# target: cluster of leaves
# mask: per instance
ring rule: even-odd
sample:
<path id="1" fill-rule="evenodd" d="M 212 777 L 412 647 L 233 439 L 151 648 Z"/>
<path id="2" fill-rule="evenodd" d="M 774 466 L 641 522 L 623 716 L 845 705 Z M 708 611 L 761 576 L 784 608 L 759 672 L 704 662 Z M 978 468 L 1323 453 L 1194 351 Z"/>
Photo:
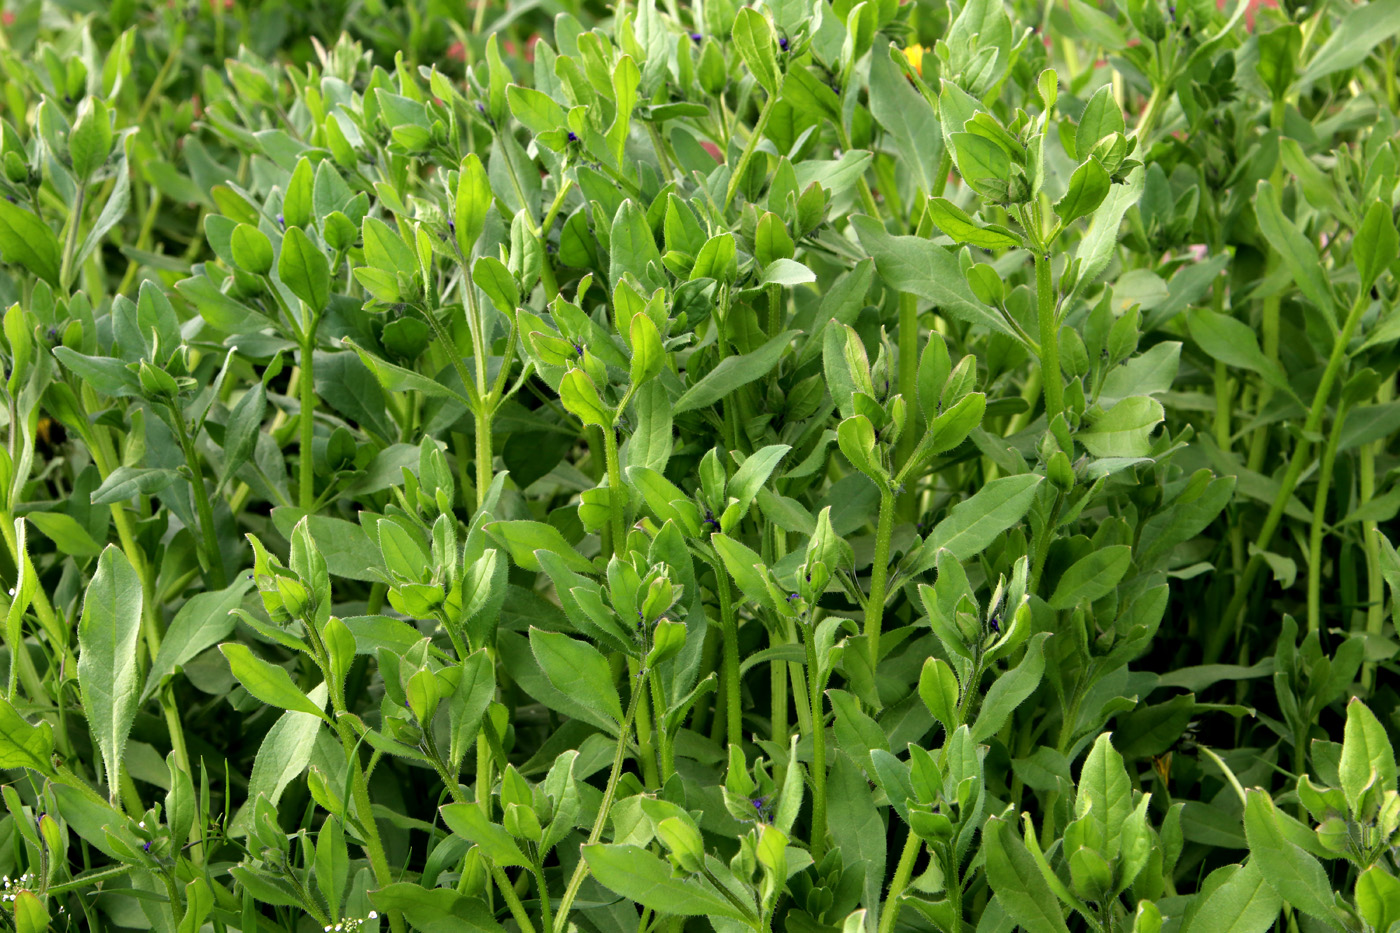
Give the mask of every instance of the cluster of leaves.
<path id="1" fill-rule="evenodd" d="M 1400 3 L 1085 2 L 773 0 L 619 4 L 115 3 L 103 18 L 32 0 L 4 23 L 0 138 L 1 576 L 0 733 L 2 914 L 16 929 L 305 930 L 716 933 L 1262 933 L 1271 928 L 1388 933 L 1400 922 L 1400 800 L 1391 735 L 1397 726 L 1397 453 Z"/>

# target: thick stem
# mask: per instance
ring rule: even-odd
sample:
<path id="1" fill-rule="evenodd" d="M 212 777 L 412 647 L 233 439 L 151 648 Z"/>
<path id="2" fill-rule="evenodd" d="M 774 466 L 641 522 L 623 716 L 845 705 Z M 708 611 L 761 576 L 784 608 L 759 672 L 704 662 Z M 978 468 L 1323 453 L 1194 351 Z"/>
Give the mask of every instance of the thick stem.
<path id="1" fill-rule="evenodd" d="M 1041 372 L 1048 425 L 1063 411 L 1063 380 L 1060 367 L 1058 340 L 1058 323 L 1056 319 L 1056 298 L 1054 290 L 1050 256 L 1042 250 L 1036 250 L 1035 269 L 1037 288 Z"/>
<path id="2" fill-rule="evenodd" d="M 717 583 L 716 596 L 720 604 L 721 617 L 722 661 L 722 680 L 725 693 L 726 715 L 726 739 L 728 746 L 741 744 L 742 734 L 739 671 L 737 621 L 728 572 L 717 558 L 712 564 Z"/>
<path id="3" fill-rule="evenodd" d="M 80 180 L 71 214 L 62 254 L 59 280 L 63 291 L 68 293 L 74 273 L 72 266 L 78 243 L 78 233 L 81 226 L 85 197 L 85 182 Z"/>
<path id="4" fill-rule="evenodd" d="M 1331 480 L 1346 410 L 1344 404 L 1339 409 L 1328 436 L 1320 467 L 1309 535 L 1307 589 L 1307 619 L 1309 632 L 1319 632 L 1321 628 L 1321 569 L 1326 507 L 1331 485 Z"/>
<path id="5" fill-rule="evenodd" d="M 300 452 L 298 497 L 300 509 L 308 512 L 313 510 L 315 501 L 314 444 L 314 414 L 316 406 L 313 372 L 316 321 L 313 317 L 301 350 L 299 392 L 300 400 L 299 423 L 299 436 Z"/>
<path id="6" fill-rule="evenodd" d="M 882 487 L 877 525 L 876 542 L 871 575 L 870 593 L 865 612 L 864 631 L 868 642 L 871 659 L 872 671 L 877 667 L 880 659 L 879 646 L 886 595 L 887 576 L 894 520 L 895 504 L 894 492 Z"/>
<path id="7" fill-rule="evenodd" d="M 769 98 L 762 109 L 757 122 L 747 141 L 739 161 L 729 182 L 724 203 L 726 212 L 732 204 L 744 176 L 759 144 L 778 98 L 774 96 Z"/>
<path id="8" fill-rule="evenodd" d="M 608 818 L 625 758 L 627 739 L 632 727 L 644 685 L 640 682 L 632 692 L 619 734 L 613 762 L 604 794 L 586 844 L 591 845 L 598 841 Z M 563 933 L 567 928 L 567 919 L 571 906 L 588 871 L 586 860 L 581 857 L 570 880 L 559 906 L 554 925 L 554 933 Z M 644 679 L 650 675 L 645 669 L 641 675 Z"/>
<path id="9" fill-rule="evenodd" d="M 900 295 L 898 335 L 898 389 L 906 406 L 906 423 L 897 445 L 896 468 L 902 467 L 913 453 L 918 439 L 918 396 L 917 392 L 918 356 L 918 300 L 916 295 L 905 293 Z M 913 477 L 909 490 L 899 496 L 900 516 L 911 522 L 917 518 L 917 477 Z"/>
<path id="10" fill-rule="evenodd" d="M 909 883 L 917 857 L 922 847 L 922 841 L 911 829 L 907 837 L 879 919 L 878 933 L 892 933 L 899 910 L 900 899 Z"/>
<path id="11" fill-rule="evenodd" d="M 205 555 L 208 564 L 207 581 L 210 590 L 221 590 L 228 586 L 212 510 L 199 457 L 184 421 L 184 414 L 177 405 L 172 405 L 172 419 L 178 427 L 178 439 L 185 457 L 196 506 Z"/>
<path id="12" fill-rule="evenodd" d="M 475 458 L 476 508 L 479 512 L 484 508 L 489 490 L 494 478 L 493 463 L 493 443 L 492 439 L 493 421 L 493 413 L 484 407 L 474 418 L 475 432 Z"/>
<path id="13" fill-rule="evenodd" d="M 1303 439 L 1299 440 L 1263 525 L 1256 538 L 1257 552 L 1246 565 L 1231 601 L 1207 648 L 1206 664 L 1218 660 L 1226 639 L 1238 626 L 1244 606 L 1255 578 L 1264 563 L 1262 553 L 1268 549 L 1299 479 L 1309 459 L 1309 443 L 1305 438 L 1319 433 L 1326 410 L 1327 403 L 1347 356 L 1347 348 L 1369 302 L 1369 294 L 1363 293 L 1357 297 L 1335 342 L 1303 427 Z"/>
<path id="14" fill-rule="evenodd" d="M 382 887 L 392 882 L 391 871 L 375 820 L 356 741 L 349 723 L 343 716 L 337 716 L 336 726 L 347 761 L 351 769 L 352 784 L 351 788 L 356 817 L 364 834 L 365 850 L 378 885 Z M 405 929 L 402 915 L 397 909 L 388 912 L 391 929 L 396 933 L 404 933 Z"/>
<path id="15" fill-rule="evenodd" d="M 826 746 L 824 706 L 824 696 L 816 651 L 814 626 L 803 626 L 803 634 L 811 707 L 813 750 L 812 778 L 813 792 L 812 824 L 809 842 L 809 850 L 814 862 L 820 864 L 825 852 L 827 824 L 826 777 Z"/>
<path id="16" fill-rule="evenodd" d="M 661 787 L 656 761 L 656 753 L 653 744 L 653 734 L 652 721 L 648 713 L 648 701 L 645 693 L 638 701 L 638 707 L 635 717 L 635 731 L 640 762 L 642 768 L 644 785 L 649 788 L 657 788 Z M 629 658 L 628 665 L 629 672 L 635 678 L 639 672 L 639 663 Z"/>
<path id="17" fill-rule="evenodd" d="M 1363 543 L 1367 572 L 1367 606 L 1365 630 L 1368 637 L 1379 636 L 1383 630 L 1385 581 L 1382 573 L 1378 524 L 1373 520 L 1363 522 Z M 1376 455 L 1384 451 L 1386 439 L 1363 446 L 1360 453 L 1359 478 L 1361 501 L 1363 505 L 1374 497 L 1376 484 Z M 1373 683 L 1375 674 L 1375 662 L 1367 661 L 1362 667 L 1361 680 L 1363 687 L 1369 690 Z M 1389 379 L 1378 394 L 1378 401 L 1382 403 L 1390 401 L 1394 393 L 1394 381 Z"/>
<path id="18" fill-rule="evenodd" d="M 513 917 L 523 933 L 535 933 L 535 929 L 514 888 L 503 869 L 492 863 L 491 870 L 492 876 Z"/>
<path id="19" fill-rule="evenodd" d="M 608 481 L 609 523 L 612 553 L 620 555 L 624 552 L 626 538 L 625 521 L 625 500 L 623 496 L 619 454 L 615 428 L 611 425 L 602 429 L 604 440 L 606 470 Z"/>
<path id="20" fill-rule="evenodd" d="M 546 878 L 542 867 L 538 859 L 532 861 L 532 870 L 536 885 L 540 902 L 541 920 L 540 933 L 548 933 L 552 928 L 552 913 Z"/>

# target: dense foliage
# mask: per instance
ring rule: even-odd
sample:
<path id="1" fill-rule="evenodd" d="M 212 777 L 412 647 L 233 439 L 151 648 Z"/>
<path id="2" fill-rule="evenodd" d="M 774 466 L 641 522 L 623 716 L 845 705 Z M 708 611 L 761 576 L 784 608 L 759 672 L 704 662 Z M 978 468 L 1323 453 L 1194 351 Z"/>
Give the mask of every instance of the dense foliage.
<path id="1" fill-rule="evenodd" d="M 1400 433 L 1397 229 L 1400 3 L 1095 0 L 818 0 L 473 3 L 29 1 L 8 7 L 0 34 L 0 305 L 3 309 L 0 722 L 2 915 L 18 930 L 467 930 L 476 933 L 1069 933 L 1392 933 L 1400 922 L 1400 801 L 1395 764 Z"/>

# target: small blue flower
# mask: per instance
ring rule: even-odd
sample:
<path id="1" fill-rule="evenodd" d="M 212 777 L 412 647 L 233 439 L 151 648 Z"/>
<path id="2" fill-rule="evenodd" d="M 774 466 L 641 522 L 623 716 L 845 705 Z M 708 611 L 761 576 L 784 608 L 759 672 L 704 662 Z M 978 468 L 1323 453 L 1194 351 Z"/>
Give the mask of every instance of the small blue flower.
<path id="1" fill-rule="evenodd" d="M 285 221 L 283 213 L 278 213 L 276 217 L 277 222 L 280 227 L 285 229 Z"/>
<path id="2" fill-rule="evenodd" d="M 787 37 L 779 37 L 779 43 L 780 47 L 783 52 L 787 52 L 789 49 L 789 41 Z"/>
<path id="3" fill-rule="evenodd" d="M 693 32 L 688 35 L 692 41 L 697 44 L 701 43 L 703 39 L 703 35 L 698 32 Z"/>
<path id="4" fill-rule="evenodd" d="M 578 142 L 578 136 L 572 131 L 568 131 L 568 138 L 569 142 Z"/>

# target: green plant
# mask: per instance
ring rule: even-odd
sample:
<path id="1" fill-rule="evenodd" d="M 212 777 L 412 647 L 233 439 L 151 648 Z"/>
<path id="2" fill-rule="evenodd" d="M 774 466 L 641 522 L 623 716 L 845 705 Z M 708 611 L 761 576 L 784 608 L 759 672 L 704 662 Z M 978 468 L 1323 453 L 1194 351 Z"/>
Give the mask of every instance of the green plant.
<path id="1" fill-rule="evenodd" d="M 1396 5 L 1094 4 L 828 2 L 450 5 L 115 4 L 104 19 L 52 2 L 21 3 L 1 34 L 0 251 L 6 444 L 0 452 L 0 576 L 7 582 L 0 733 L 2 911 L 16 929 L 627 931 L 1114 933 L 1389 930 L 1396 920 L 1395 603 L 1396 430 L 1400 17 Z"/>

